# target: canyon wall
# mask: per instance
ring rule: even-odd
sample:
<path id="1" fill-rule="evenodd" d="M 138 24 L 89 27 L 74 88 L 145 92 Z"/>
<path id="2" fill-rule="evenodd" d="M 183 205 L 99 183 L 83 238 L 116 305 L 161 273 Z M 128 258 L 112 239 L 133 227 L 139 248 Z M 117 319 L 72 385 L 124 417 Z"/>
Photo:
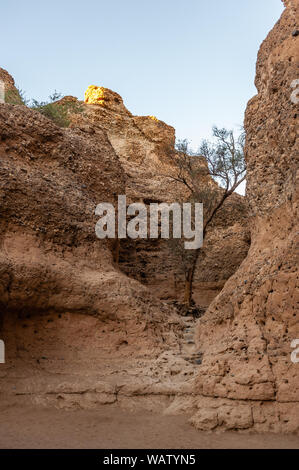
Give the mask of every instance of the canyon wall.
<path id="1" fill-rule="evenodd" d="M 258 54 L 256 77 L 257 94 L 248 104 L 245 120 L 247 136 L 246 150 L 247 168 L 247 193 L 251 219 L 251 245 L 247 257 L 199 322 L 197 328 L 198 347 L 203 355 L 203 363 L 198 369 L 195 391 L 198 395 L 197 402 L 198 411 L 193 415 L 192 422 L 199 429 L 253 429 L 258 431 L 293 432 L 299 430 L 299 364 L 291 361 L 291 341 L 299 337 L 298 308 L 298 185 L 298 104 L 291 100 L 291 83 L 298 78 L 299 39 L 298 34 L 298 0 L 285 1 L 286 8 L 281 18 L 263 43 Z"/>
<path id="2" fill-rule="evenodd" d="M 187 200 L 189 194 L 185 186 L 171 179 L 169 175 L 177 176 L 177 168 L 174 163 L 175 149 L 175 129 L 153 116 L 134 116 L 127 110 L 120 95 L 104 87 L 92 87 L 101 91 L 99 100 L 93 99 L 93 104 L 85 103 L 85 115 L 73 116 L 72 127 L 83 129 L 91 127 L 96 134 L 98 128 L 105 131 L 112 146 L 120 161 L 126 176 L 126 194 L 128 202 L 142 202 L 147 205 L 153 202 L 164 202 L 169 203 Z M 245 198 L 235 193 L 225 204 L 215 219 L 208 233 L 200 255 L 194 283 L 194 298 L 200 306 L 207 307 L 211 300 L 219 293 L 225 282 L 235 271 L 247 254 L 250 242 L 250 236 L 248 228 L 248 212 Z M 148 286 L 155 295 L 164 300 L 182 300 L 184 292 L 184 274 L 180 257 L 175 253 L 171 244 L 164 240 L 134 240 L 126 239 L 120 241 L 119 265 L 121 270 L 131 277 Z"/>
<path id="3" fill-rule="evenodd" d="M 106 89 L 104 102 L 97 104 L 79 103 L 83 110 L 70 116 L 70 128 L 61 128 L 38 112 L 15 102 L 16 97 L 21 99 L 10 75 L 1 68 L 0 78 L 5 84 L 6 92 L 13 90 L 13 104 L 0 104 L 0 197 L 1 201 L 0 242 L 0 336 L 5 342 L 7 362 L 0 367 L 0 393 L 5 397 L 61 406 L 95 406 L 100 403 L 128 403 L 138 407 L 138 400 L 150 409 L 160 409 L 170 404 L 175 395 L 191 395 L 195 366 L 183 358 L 182 345 L 184 324 L 171 302 L 178 297 L 173 278 L 179 267 L 167 241 L 121 241 L 119 265 L 115 261 L 116 244 L 114 240 L 98 240 L 94 230 L 98 218 L 93 214 L 99 202 L 117 203 L 118 194 L 126 194 L 128 202 L 170 202 L 187 197 L 185 190 L 167 176 L 175 171 L 173 160 L 175 136 L 173 128 L 153 117 L 132 115 L 125 107 L 121 97 L 116 93 Z M 215 247 L 215 253 L 206 257 L 199 272 L 208 289 L 200 288 L 200 299 L 206 306 L 219 291 L 224 281 L 237 268 L 248 250 L 247 209 L 242 197 L 237 195 L 223 211 L 211 233 L 210 243 Z M 77 102 L 76 98 L 67 95 L 58 104 Z"/>
<path id="4" fill-rule="evenodd" d="M 78 376 L 81 387 L 94 374 L 93 387 L 101 376 L 122 369 L 126 377 L 126 367 L 119 361 L 128 359 L 134 370 L 133 358 L 155 358 L 171 345 L 177 348 L 182 327 L 175 311 L 154 297 L 148 289 L 137 281 L 124 275 L 113 262 L 112 248 L 107 241 L 96 239 L 94 228 L 98 218 L 94 214 L 95 206 L 102 201 L 115 203 L 118 193 L 125 193 L 125 174 L 117 156 L 104 131 L 97 129 L 96 135 L 77 129 L 62 129 L 37 112 L 20 105 L 7 104 L 0 104 L 0 245 L 0 337 L 5 341 L 6 363 L 1 365 L 0 393 L 11 393 L 15 396 L 49 390 L 54 379 L 54 388 L 69 376 L 69 389 L 76 389 Z M 111 387 L 104 383 L 104 389 Z"/>

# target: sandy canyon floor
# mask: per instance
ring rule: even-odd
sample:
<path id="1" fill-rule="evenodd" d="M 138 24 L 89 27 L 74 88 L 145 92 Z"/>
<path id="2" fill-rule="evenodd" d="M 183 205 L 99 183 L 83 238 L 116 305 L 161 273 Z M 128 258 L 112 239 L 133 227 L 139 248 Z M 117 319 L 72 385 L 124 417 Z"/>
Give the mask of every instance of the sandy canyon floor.
<path id="1" fill-rule="evenodd" d="M 67 449 L 76 448 L 80 449 L 93 448 L 97 449 L 136 448 L 223 449 L 227 448 L 234 449 L 295 449 L 299 449 L 299 436 L 292 435 L 262 434 L 245 434 L 229 432 L 223 433 L 208 433 L 198 432 L 188 424 L 186 417 L 180 416 L 166 416 L 145 412 L 129 413 L 114 406 L 104 406 L 94 410 L 61 410 L 33 408 L 29 407 L 12 407 L 1 410 L 0 431 L 0 447 L 8 449 L 21 448 L 40 448 L 53 449 L 62 448 Z"/>

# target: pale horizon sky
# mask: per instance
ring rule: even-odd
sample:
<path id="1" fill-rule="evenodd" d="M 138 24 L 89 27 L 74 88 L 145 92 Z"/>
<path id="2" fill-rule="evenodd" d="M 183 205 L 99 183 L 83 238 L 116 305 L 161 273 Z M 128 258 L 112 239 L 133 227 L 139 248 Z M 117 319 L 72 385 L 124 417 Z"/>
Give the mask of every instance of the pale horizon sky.
<path id="1" fill-rule="evenodd" d="M 153 0 L 111 0 L 107 1 L 97 0 L 54 0 L 47 2 L 32 0 L 2 0 L 0 12 L 5 21 L 1 22 L 0 36 L 1 42 L 1 66 L 13 76 L 18 86 L 25 91 L 28 98 L 44 100 L 56 90 L 64 95 L 73 95 L 83 100 L 85 89 L 92 84 L 109 88 L 119 93 L 128 109 L 135 115 L 153 115 L 176 128 L 177 138 L 188 138 L 193 148 L 197 147 L 202 139 L 210 137 L 213 124 L 237 130 L 242 124 L 247 101 L 257 92 L 254 85 L 256 56 L 260 45 L 283 11 L 281 0 Z"/>

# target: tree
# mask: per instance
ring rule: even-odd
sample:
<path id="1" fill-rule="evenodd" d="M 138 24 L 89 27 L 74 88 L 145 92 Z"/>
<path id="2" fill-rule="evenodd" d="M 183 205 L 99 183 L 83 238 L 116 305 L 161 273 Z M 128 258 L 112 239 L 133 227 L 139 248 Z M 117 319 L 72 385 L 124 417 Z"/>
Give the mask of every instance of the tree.
<path id="1" fill-rule="evenodd" d="M 196 154 L 190 151 L 188 141 L 186 140 L 179 141 L 176 147 L 175 162 L 176 174 L 169 176 L 170 178 L 183 184 L 188 191 L 190 200 L 194 202 L 199 202 L 203 203 L 204 214 L 203 227 L 203 240 L 205 239 L 208 229 L 216 215 L 226 200 L 236 189 L 245 178 L 246 167 L 244 154 L 245 134 L 243 131 L 237 139 L 233 132 L 223 128 L 213 127 L 213 133 L 214 141 L 212 142 L 205 140 L 201 143 L 199 150 Z M 177 245 L 177 251 L 179 251 L 182 257 L 185 276 L 185 286 L 184 303 L 189 308 L 192 302 L 192 291 L 195 272 L 199 255 L 201 249 L 199 248 L 188 253 L 182 249 L 182 245 Z"/>

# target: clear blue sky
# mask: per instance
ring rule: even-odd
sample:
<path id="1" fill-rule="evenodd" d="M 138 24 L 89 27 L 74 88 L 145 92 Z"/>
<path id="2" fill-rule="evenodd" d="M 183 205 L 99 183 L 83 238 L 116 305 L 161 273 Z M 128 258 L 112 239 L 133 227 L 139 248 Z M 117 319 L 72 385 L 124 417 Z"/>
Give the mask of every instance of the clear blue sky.
<path id="1" fill-rule="evenodd" d="M 281 0 L 89 0 L 82 1 L 73 0 L 2 0 L 0 8 L 1 22 L 0 36 L 1 42 L 1 66 L 9 71 L 14 77 L 18 86 L 25 90 L 28 97 L 44 99 L 55 90 L 83 99 L 84 90 L 91 84 L 105 86 L 121 94 L 128 109 L 138 115 L 154 115 L 177 128 L 177 138 L 188 138 L 195 148 L 202 138 L 209 137 L 212 124 L 231 128 L 242 124 L 244 111 L 249 98 L 255 94 L 254 80 L 256 55 L 260 44 L 279 17 L 283 9 Z"/>

